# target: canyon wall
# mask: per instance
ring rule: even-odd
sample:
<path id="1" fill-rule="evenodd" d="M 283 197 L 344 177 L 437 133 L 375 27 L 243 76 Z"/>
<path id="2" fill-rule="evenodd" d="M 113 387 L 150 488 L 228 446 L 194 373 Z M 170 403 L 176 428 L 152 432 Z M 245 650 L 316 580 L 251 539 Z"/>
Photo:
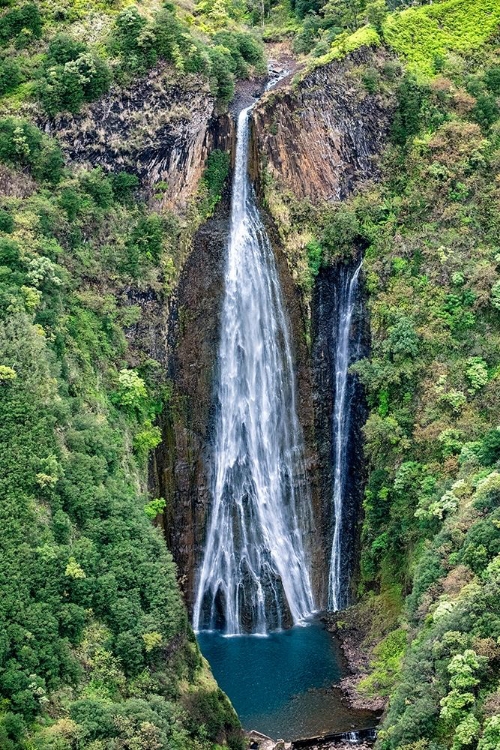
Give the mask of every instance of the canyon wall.
<path id="1" fill-rule="evenodd" d="M 150 484 L 151 493 L 168 501 L 161 523 L 179 569 L 179 578 L 189 607 L 192 603 L 195 576 L 202 557 L 209 504 L 209 472 L 220 313 L 223 290 L 224 257 L 229 227 L 230 185 L 212 217 L 198 229 L 189 248 L 180 256 L 177 286 L 172 295 L 144 284 L 120 291 L 126 304 L 140 305 L 143 314 L 140 322 L 128 331 L 132 367 L 149 355 L 162 364 L 173 394 L 161 421 L 164 439 L 151 461 Z M 319 203 L 343 199 L 361 181 L 377 176 L 376 158 L 385 143 L 392 103 L 381 94 L 368 94 L 354 74 L 358 65 L 370 63 L 379 69 L 387 62 L 383 54 L 360 49 L 344 61 L 332 63 L 309 73 L 297 83 L 286 81 L 263 97 L 253 112 L 251 173 L 261 199 L 268 187 Z M 218 115 L 206 83 L 193 76 L 180 77 L 164 65 L 124 90 L 112 92 L 77 115 L 64 115 L 44 123 L 46 130 L 55 134 L 71 161 L 87 166 L 101 166 L 108 171 L 126 170 L 139 175 L 141 186 L 160 206 L 183 216 L 196 193 L 208 153 L 214 148 L 234 152 L 235 122 L 230 114 Z M 298 408 L 306 445 L 306 463 L 316 519 L 316 531 L 308 541 L 313 553 L 313 579 L 318 601 L 324 605 L 332 521 L 328 508 L 331 490 L 328 455 L 331 446 L 331 369 L 321 353 L 326 341 L 322 336 L 333 312 L 323 298 L 332 292 L 333 270 L 320 275 L 309 311 L 296 284 L 276 217 L 267 216 L 266 222 L 276 255 L 292 333 L 299 400 Z M 353 509 L 359 504 L 359 493 L 350 499 Z M 358 428 L 364 418 L 358 410 Z"/>
<path id="2" fill-rule="evenodd" d="M 192 605 L 196 571 L 202 559 L 206 520 L 209 507 L 209 475 L 214 389 L 223 285 L 224 256 L 229 228 L 230 188 L 212 218 L 197 232 L 191 254 L 183 269 L 169 325 L 169 375 L 173 384 L 173 399 L 164 424 L 165 441 L 158 459 L 158 491 L 167 498 L 165 525 L 167 537 L 175 558 L 188 605 Z M 340 63 L 334 63 L 310 73 L 298 84 L 286 83 L 265 95 L 254 110 L 252 150 L 250 170 L 260 195 L 264 199 L 264 183 L 271 174 L 273 189 L 292 191 L 297 198 L 318 201 L 342 199 L 359 181 L 376 176 L 376 159 L 385 143 L 392 103 L 379 94 L 368 95 L 353 75 L 357 66 L 372 59 L 374 66 L 383 67 L 386 57 L 362 49 Z M 312 319 L 293 278 L 293 272 L 274 217 L 264 218 L 276 255 L 292 333 L 299 399 L 298 408 L 306 445 L 306 461 L 317 527 L 309 543 L 313 553 L 313 579 L 317 601 L 326 604 L 326 581 L 332 534 L 330 462 L 331 441 L 332 357 L 321 360 L 327 326 L 332 324 L 333 309 L 326 299 L 334 291 L 334 268 L 320 276 L 313 298 Z M 359 465 L 364 407 L 361 398 L 355 412 L 356 456 L 351 456 L 354 468 Z M 358 482 L 347 499 L 354 516 L 359 505 L 362 482 Z M 348 556 L 350 569 L 354 560 L 354 539 Z M 367 347 L 367 331 L 363 329 L 363 346 Z"/>
<path id="3" fill-rule="evenodd" d="M 359 67 L 370 65 L 378 74 L 389 62 L 386 51 L 361 48 L 341 61 L 335 61 L 314 70 L 297 81 L 266 94 L 254 110 L 253 117 L 254 126 L 252 172 L 261 192 L 265 183 L 270 181 L 274 189 L 291 193 L 298 199 L 307 198 L 314 202 L 343 200 L 360 181 L 377 178 L 377 158 L 385 145 L 394 103 L 391 96 L 384 94 L 383 89 L 372 94 L 359 78 Z"/>
<path id="4" fill-rule="evenodd" d="M 334 527 L 333 499 L 334 491 L 334 433 L 332 421 L 337 385 L 337 342 L 338 318 L 340 313 L 341 277 L 340 270 L 341 262 L 337 265 L 321 269 L 317 277 L 313 293 L 311 331 L 311 366 L 313 374 L 313 398 L 315 410 L 315 433 L 318 456 L 319 509 L 318 520 L 318 539 L 324 552 L 325 563 L 321 569 L 322 575 L 318 585 L 325 605 L 329 570 L 328 564 L 332 546 Z M 352 599 L 352 582 L 359 557 L 360 512 L 366 474 L 363 452 L 363 441 L 362 428 L 366 420 L 367 412 L 363 389 L 356 375 L 349 374 L 346 387 L 347 427 L 345 435 L 346 443 L 346 469 L 340 539 L 341 560 L 340 579 L 341 592 L 347 592 L 346 600 Z M 349 338 L 350 363 L 367 355 L 370 347 L 370 332 L 364 296 L 363 274 L 361 273 L 359 288 L 356 298 Z M 350 276 L 359 263 L 361 250 L 356 259 L 347 263 L 345 268 Z"/>
<path id="5" fill-rule="evenodd" d="M 42 123 L 46 131 L 56 136 L 69 160 L 87 167 L 101 166 L 106 170 L 132 172 L 140 178 L 142 186 L 152 193 L 156 184 L 162 183 L 158 199 L 162 207 L 183 212 L 197 189 L 208 153 L 214 148 L 226 149 L 230 146 L 232 135 L 232 122 L 228 115 L 217 116 L 215 100 L 210 91 L 206 80 L 193 74 L 180 75 L 170 66 L 163 64 L 154 69 L 145 77 L 122 89 L 112 89 L 109 94 L 87 106 L 81 114 L 64 114 Z"/>

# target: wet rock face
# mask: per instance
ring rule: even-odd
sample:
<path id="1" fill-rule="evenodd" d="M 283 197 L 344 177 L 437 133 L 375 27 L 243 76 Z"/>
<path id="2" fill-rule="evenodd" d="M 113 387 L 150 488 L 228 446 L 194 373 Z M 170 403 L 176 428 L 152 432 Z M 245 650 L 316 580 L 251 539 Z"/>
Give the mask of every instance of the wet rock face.
<path id="1" fill-rule="evenodd" d="M 184 267 L 173 304 L 168 326 L 169 377 L 173 385 L 173 394 L 168 411 L 163 420 L 164 441 L 156 453 L 152 474 L 152 493 L 168 500 L 163 522 L 167 541 L 179 569 L 179 579 L 190 613 L 193 605 L 197 570 L 202 562 L 208 517 L 212 500 L 210 492 L 210 470 L 212 463 L 215 394 L 220 331 L 220 324 L 224 287 L 224 273 L 230 214 L 230 191 L 228 187 L 222 201 L 212 218 L 201 227 L 194 238 L 193 249 Z M 304 332 L 304 319 L 298 292 L 293 283 L 283 255 L 276 249 L 277 261 L 291 329 L 299 397 L 298 410 L 305 437 L 307 470 L 314 483 L 315 450 L 313 442 L 314 420 L 311 399 L 310 371 Z M 307 540 L 314 552 L 314 564 L 317 551 L 316 540 Z M 315 563 L 313 578 L 318 575 Z"/>
<path id="2" fill-rule="evenodd" d="M 167 183 L 162 188 L 162 206 L 182 211 L 195 192 L 202 174 L 207 154 L 213 148 L 227 149 L 232 137 L 230 117 L 216 117 L 214 99 L 205 80 L 193 75 L 178 76 L 169 66 L 163 65 L 154 69 L 144 78 L 123 89 L 115 89 L 77 115 L 61 115 L 43 124 L 46 131 L 57 137 L 68 159 L 88 167 L 100 165 L 107 170 L 116 172 L 123 170 L 137 174 L 146 189 L 152 189 L 157 182 Z"/>
<path id="3" fill-rule="evenodd" d="M 312 303 L 312 341 L 311 362 L 313 374 L 313 397 L 315 409 L 316 442 L 318 452 L 320 499 L 318 526 L 318 540 L 323 552 L 323 575 L 319 585 L 322 607 L 327 605 L 328 574 L 334 527 L 333 493 L 334 489 L 334 436 L 333 415 L 336 392 L 337 348 L 336 338 L 339 310 L 340 281 L 339 266 L 321 269 L 316 280 Z M 346 459 L 347 471 L 343 504 L 341 539 L 341 587 L 350 594 L 349 590 L 359 557 L 358 553 L 360 512 L 365 480 L 362 428 L 367 418 L 367 409 L 362 386 L 355 375 L 349 373 L 346 386 L 346 401 L 348 425 L 346 435 Z M 349 340 L 350 363 L 369 355 L 369 329 L 361 276 L 359 289 L 354 310 Z M 350 263 L 351 271 L 357 266 L 359 259 Z"/>
<path id="4" fill-rule="evenodd" d="M 210 451 L 213 417 L 214 389 L 219 338 L 219 325 L 224 284 L 224 260 L 229 228 L 229 197 L 227 193 L 212 218 L 201 227 L 194 238 L 193 249 L 184 267 L 172 307 L 169 323 L 169 377 L 173 385 L 173 395 L 163 423 L 164 442 L 156 454 L 157 477 L 159 496 L 166 497 L 167 505 L 164 517 L 164 525 L 167 541 L 179 570 L 180 581 L 189 609 L 192 607 L 196 572 L 202 558 L 208 512 L 210 505 L 209 481 Z"/>
<path id="5" fill-rule="evenodd" d="M 386 54 L 380 51 L 374 52 L 365 48 L 350 54 L 343 62 L 336 61 L 313 71 L 297 85 L 289 85 L 265 96 L 254 111 L 253 150 L 253 172 L 257 181 L 262 181 L 265 170 L 276 183 L 278 189 L 291 191 L 298 199 L 308 198 L 315 202 L 325 200 L 341 200 L 351 192 L 357 182 L 376 177 L 376 158 L 385 144 L 394 103 L 381 95 L 368 93 L 354 72 L 357 66 L 368 64 L 379 70 L 387 61 Z"/>

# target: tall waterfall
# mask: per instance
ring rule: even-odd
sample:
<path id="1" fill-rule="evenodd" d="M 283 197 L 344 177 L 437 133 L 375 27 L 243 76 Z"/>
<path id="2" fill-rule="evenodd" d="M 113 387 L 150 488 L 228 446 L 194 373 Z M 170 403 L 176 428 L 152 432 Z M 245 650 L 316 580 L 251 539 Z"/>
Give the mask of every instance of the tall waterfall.
<path id="1" fill-rule="evenodd" d="M 314 610 L 308 558 L 303 540 L 304 531 L 311 526 L 310 500 L 305 483 L 301 431 L 296 411 L 295 382 L 289 332 L 274 255 L 259 213 L 247 173 L 250 107 L 241 112 L 238 119 L 236 161 L 233 181 L 230 237 L 228 242 L 218 364 L 218 380 L 211 490 L 212 500 L 203 560 L 198 576 L 193 621 L 195 630 L 219 628 L 230 634 L 249 632 L 264 634 L 291 621 L 299 622 Z"/>
<path id="2" fill-rule="evenodd" d="M 344 503 L 347 472 L 346 458 L 349 434 L 351 403 L 348 368 L 356 357 L 359 341 L 352 345 L 351 334 L 352 319 L 354 311 L 361 267 L 361 263 L 354 269 L 342 266 L 339 270 L 338 300 L 336 321 L 335 354 L 335 394 L 333 412 L 333 492 L 334 530 L 330 562 L 328 593 L 328 609 L 335 612 L 346 605 L 346 589 L 342 584 L 342 538 Z"/>

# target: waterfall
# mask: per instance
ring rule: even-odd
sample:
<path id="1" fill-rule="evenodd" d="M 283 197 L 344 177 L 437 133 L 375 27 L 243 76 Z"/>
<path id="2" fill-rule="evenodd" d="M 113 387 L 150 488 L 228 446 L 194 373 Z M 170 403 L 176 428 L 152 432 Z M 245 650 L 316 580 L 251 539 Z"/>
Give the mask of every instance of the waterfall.
<path id="1" fill-rule="evenodd" d="M 351 401 L 351 394 L 348 369 L 353 360 L 357 358 L 359 347 L 359 341 L 352 341 L 351 334 L 352 319 L 355 306 L 360 272 L 362 263 L 354 267 L 343 267 L 339 269 L 338 298 L 336 321 L 335 352 L 335 394 L 333 412 L 333 495 L 334 529 L 330 561 L 328 592 L 328 609 L 335 612 L 346 605 L 346 594 L 342 579 L 342 540 L 344 501 L 347 472 L 347 447 L 349 436 Z"/>
<path id="2" fill-rule="evenodd" d="M 221 628 L 228 634 L 251 632 L 262 634 L 292 622 L 298 623 L 314 610 L 308 559 L 302 537 L 312 524 L 310 498 L 306 487 L 301 432 L 296 410 L 295 382 L 289 332 L 274 255 L 258 211 L 248 172 L 249 123 L 251 110 L 249 106 L 238 117 L 236 159 L 232 190 L 231 225 L 227 253 L 218 363 L 218 377 L 211 485 L 211 503 L 203 560 L 198 576 L 193 618 L 194 630 Z"/>

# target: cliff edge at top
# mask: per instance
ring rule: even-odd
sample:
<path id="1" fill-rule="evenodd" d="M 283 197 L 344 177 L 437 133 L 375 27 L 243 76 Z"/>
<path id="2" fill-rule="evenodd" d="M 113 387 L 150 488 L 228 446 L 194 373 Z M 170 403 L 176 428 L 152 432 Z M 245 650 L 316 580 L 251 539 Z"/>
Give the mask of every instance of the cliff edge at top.
<path id="1" fill-rule="evenodd" d="M 359 75 L 359 68 L 369 66 L 382 75 L 384 68 L 391 61 L 384 50 L 373 51 L 365 47 L 352 53 L 342 61 L 335 61 L 314 70 L 298 81 L 263 98 L 254 111 L 253 175 L 260 187 L 264 180 L 274 182 L 279 189 L 290 192 L 298 199 L 308 198 L 314 202 L 340 200 L 346 197 L 358 182 L 374 178 L 377 174 L 376 159 L 385 145 L 394 103 L 392 95 L 379 91 L 371 94 L 368 79 L 364 85 Z"/>

